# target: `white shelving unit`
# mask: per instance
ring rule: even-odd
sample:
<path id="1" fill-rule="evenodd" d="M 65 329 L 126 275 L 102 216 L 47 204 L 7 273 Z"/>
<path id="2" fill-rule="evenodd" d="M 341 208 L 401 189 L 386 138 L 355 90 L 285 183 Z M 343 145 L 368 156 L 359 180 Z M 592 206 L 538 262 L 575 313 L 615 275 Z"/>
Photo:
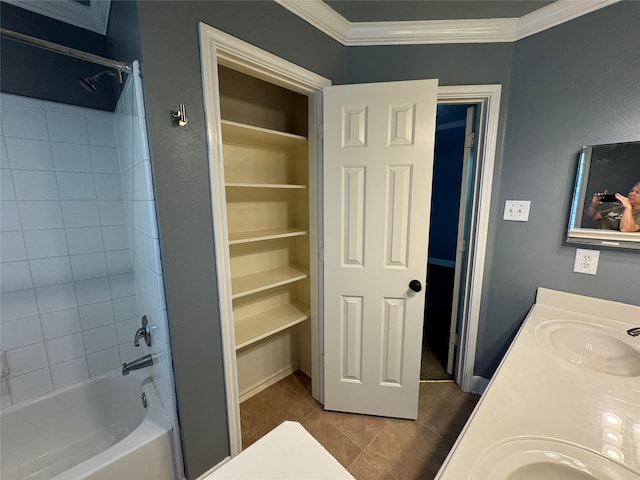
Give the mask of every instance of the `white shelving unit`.
<path id="1" fill-rule="evenodd" d="M 309 235 L 308 142 L 306 137 L 273 129 L 259 127 L 246 123 L 226 120 L 223 108 L 221 124 L 226 200 L 229 253 L 239 391 L 242 401 L 310 360 L 301 360 L 310 350 L 309 327 L 310 310 L 309 249 Z"/>

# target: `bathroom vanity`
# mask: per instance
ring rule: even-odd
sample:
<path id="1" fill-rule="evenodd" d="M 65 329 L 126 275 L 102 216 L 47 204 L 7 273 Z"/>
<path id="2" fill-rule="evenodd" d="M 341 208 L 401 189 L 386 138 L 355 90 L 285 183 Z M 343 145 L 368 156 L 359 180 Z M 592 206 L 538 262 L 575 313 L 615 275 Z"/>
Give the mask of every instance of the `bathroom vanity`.
<path id="1" fill-rule="evenodd" d="M 539 288 L 535 303 L 479 403 L 438 474 L 437 480 L 482 479 L 490 480 L 559 479 L 640 480 L 640 338 L 628 335 L 627 330 L 640 326 L 640 307 Z"/>

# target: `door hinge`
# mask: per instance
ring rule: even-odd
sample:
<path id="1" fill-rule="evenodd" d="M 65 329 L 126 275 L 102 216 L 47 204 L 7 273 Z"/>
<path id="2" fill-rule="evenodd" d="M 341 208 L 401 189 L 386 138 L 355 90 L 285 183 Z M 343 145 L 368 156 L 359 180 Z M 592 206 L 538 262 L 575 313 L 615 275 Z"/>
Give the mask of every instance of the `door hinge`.
<path id="1" fill-rule="evenodd" d="M 475 147 L 475 132 L 470 132 L 465 138 L 465 143 L 464 148 L 470 148 Z"/>
<path id="2" fill-rule="evenodd" d="M 454 334 L 452 334 L 450 338 L 450 343 L 456 346 L 458 346 L 459 342 L 458 341 L 458 334 L 456 333 Z"/>
<path id="3" fill-rule="evenodd" d="M 465 239 L 459 239 L 457 243 L 457 247 L 456 248 L 458 253 L 464 253 L 466 249 L 466 243 Z"/>

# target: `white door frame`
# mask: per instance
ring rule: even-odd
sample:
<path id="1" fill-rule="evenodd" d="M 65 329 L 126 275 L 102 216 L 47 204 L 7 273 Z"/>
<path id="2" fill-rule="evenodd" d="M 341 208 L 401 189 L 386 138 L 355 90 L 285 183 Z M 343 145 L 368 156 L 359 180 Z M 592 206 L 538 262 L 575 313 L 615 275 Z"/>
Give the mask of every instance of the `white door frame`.
<path id="1" fill-rule="evenodd" d="M 225 193 L 223 172 L 218 91 L 217 65 L 220 64 L 310 97 L 309 127 L 310 157 L 315 157 L 316 165 L 310 168 L 310 190 L 316 201 L 315 209 L 310 212 L 310 222 L 317 226 L 316 233 L 310 235 L 312 251 L 317 251 L 320 258 L 311 255 L 311 271 L 316 266 L 316 281 L 311 286 L 317 294 L 315 308 L 312 303 L 312 371 L 322 372 L 323 355 L 323 320 L 319 313 L 322 303 L 322 278 L 321 260 L 322 252 L 321 210 L 322 198 L 320 139 L 315 132 L 321 132 L 321 113 L 318 109 L 320 102 L 317 95 L 332 81 L 203 23 L 199 23 L 202 74 L 211 187 L 212 214 L 214 225 L 214 244 L 216 257 L 218 289 L 228 419 L 230 452 L 232 457 L 241 452 L 242 448 L 232 303 Z M 469 292 L 469 310 L 462 323 L 461 339 L 462 343 L 458 363 L 457 378 L 462 390 L 478 392 L 483 379 L 473 376 L 477 333 L 484 266 L 498 123 L 501 85 L 468 85 L 464 86 L 439 86 L 438 91 L 438 103 L 479 103 L 481 107 L 480 118 L 486 121 L 478 136 L 485 139 L 478 151 L 482 166 L 477 207 L 476 241 L 473 250 L 476 267 L 473 272 Z M 314 382 L 314 396 L 323 401 L 323 386 L 317 383 L 324 375 L 316 375 Z"/>
<path id="2" fill-rule="evenodd" d="M 319 131 L 316 112 L 318 101 L 316 94 L 331 84 L 329 80 L 203 23 L 199 23 L 202 74 L 211 187 L 211 195 L 220 315 L 228 418 L 230 453 L 235 457 L 242 449 L 233 310 L 231 295 L 231 271 L 229 259 L 226 201 L 220 120 L 219 90 L 217 68 L 219 64 L 299 93 L 309 96 L 309 150 L 310 164 L 309 169 L 310 211 L 309 239 L 311 252 L 319 252 L 318 233 L 318 206 L 321 202 L 312 200 L 322 193 L 317 189 L 320 143 L 314 132 Z M 311 296 L 312 302 L 310 311 L 312 354 L 311 362 L 314 396 L 321 396 L 321 352 L 317 349 L 321 342 L 322 327 L 319 323 L 317 293 L 321 287 L 318 283 L 319 259 L 311 254 L 310 259 Z"/>
<path id="3" fill-rule="evenodd" d="M 463 298 L 461 306 L 462 315 L 459 336 L 459 350 L 455 376 L 457 382 L 463 391 L 478 393 L 482 393 L 488 381 L 479 376 L 474 375 L 475 360 L 481 298 L 484 273 L 492 187 L 496 150 L 501 90 L 501 85 L 497 84 L 484 85 L 440 86 L 438 93 L 438 104 L 477 104 L 479 109 L 478 140 L 478 159 L 479 177 L 475 182 L 475 192 L 472 204 L 469 252 L 467 266 L 467 280 L 463 289 Z"/>

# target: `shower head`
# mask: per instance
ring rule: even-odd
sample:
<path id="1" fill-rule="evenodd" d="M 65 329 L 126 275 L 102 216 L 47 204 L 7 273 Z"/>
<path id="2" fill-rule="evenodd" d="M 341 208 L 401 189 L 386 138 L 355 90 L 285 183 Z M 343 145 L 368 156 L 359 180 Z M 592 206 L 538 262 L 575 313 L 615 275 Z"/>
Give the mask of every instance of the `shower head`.
<path id="1" fill-rule="evenodd" d="M 86 90 L 91 93 L 95 93 L 97 90 L 97 83 L 101 77 L 105 75 L 109 75 L 115 77 L 119 79 L 120 83 L 122 83 L 122 74 L 119 70 L 117 73 L 109 70 L 106 70 L 92 76 L 80 78 L 78 79 L 78 83 Z"/>

